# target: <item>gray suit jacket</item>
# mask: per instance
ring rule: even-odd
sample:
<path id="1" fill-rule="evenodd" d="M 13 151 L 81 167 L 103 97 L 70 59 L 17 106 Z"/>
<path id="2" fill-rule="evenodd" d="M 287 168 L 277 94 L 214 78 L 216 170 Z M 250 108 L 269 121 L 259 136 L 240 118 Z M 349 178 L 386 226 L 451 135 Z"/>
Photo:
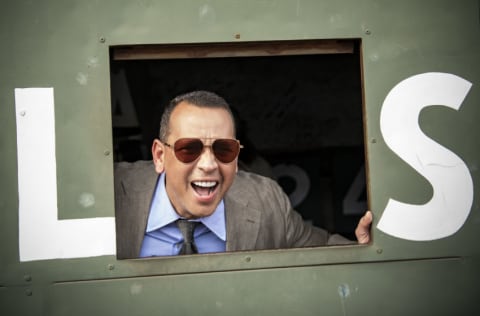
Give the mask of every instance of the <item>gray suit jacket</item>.
<path id="1" fill-rule="evenodd" d="M 331 235 L 326 231 L 305 223 L 299 214 L 293 210 L 287 197 L 275 181 L 255 174 L 239 171 L 231 187 L 224 198 L 227 236 L 226 251 L 271 249 L 342 244 L 348 244 L 353 243 L 339 235 Z M 117 258 L 134 258 L 138 257 L 142 243 L 149 213 L 150 205 L 158 177 L 151 161 L 141 161 L 133 163 L 120 163 L 115 165 L 115 197 L 117 244 Z"/>

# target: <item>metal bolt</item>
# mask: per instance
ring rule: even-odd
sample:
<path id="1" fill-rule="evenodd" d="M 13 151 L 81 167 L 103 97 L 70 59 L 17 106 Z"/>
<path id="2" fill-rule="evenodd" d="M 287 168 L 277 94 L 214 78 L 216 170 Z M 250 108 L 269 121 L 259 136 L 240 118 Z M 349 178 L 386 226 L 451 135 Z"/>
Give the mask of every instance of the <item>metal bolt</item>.
<path id="1" fill-rule="evenodd" d="M 108 266 L 107 266 L 109 270 L 114 270 L 115 267 L 114 264 L 108 264 Z"/>
<path id="2" fill-rule="evenodd" d="M 245 258 L 246 263 L 247 262 L 251 262 L 251 258 L 252 257 L 248 256 L 246 257 Z"/>
<path id="3" fill-rule="evenodd" d="M 106 42 L 106 38 L 102 36 L 102 38 L 101 36 L 99 40 L 100 42 L 101 43 L 105 43 Z"/>
<path id="4" fill-rule="evenodd" d="M 20 115 L 23 116 L 27 115 L 26 114 L 26 112 L 27 111 L 24 110 L 20 111 Z"/>
<path id="5" fill-rule="evenodd" d="M 241 37 L 239 33 L 235 34 L 234 38 L 236 39 L 240 39 L 240 37 Z"/>
<path id="6" fill-rule="evenodd" d="M 365 32 L 366 35 L 371 35 L 371 31 L 368 29 L 366 29 Z"/>
<path id="7" fill-rule="evenodd" d="M 109 151 L 111 150 L 105 149 L 104 151 L 104 155 L 107 156 L 109 156 L 111 152 Z"/>
<path id="8" fill-rule="evenodd" d="M 31 289 L 27 289 L 26 288 L 25 293 L 27 296 L 32 296 L 33 295 L 33 291 Z"/>
<path id="9" fill-rule="evenodd" d="M 378 248 L 376 252 L 378 253 L 376 254 L 382 254 L 383 253 L 383 249 L 379 248 L 379 250 Z"/>
<path id="10" fill-rule="evenodd" d="M 32 277 L 31 276 L 27 274 L 28 275 L 24 275 L 24 279 L 26 282 L 30 282 L 32 279 Z"/>
<path id="11" fill-rule="evenodd" d="M 375 144 L 377 141 L 375 138 L 372 138 L 371 141 L 371 143 Z"/>

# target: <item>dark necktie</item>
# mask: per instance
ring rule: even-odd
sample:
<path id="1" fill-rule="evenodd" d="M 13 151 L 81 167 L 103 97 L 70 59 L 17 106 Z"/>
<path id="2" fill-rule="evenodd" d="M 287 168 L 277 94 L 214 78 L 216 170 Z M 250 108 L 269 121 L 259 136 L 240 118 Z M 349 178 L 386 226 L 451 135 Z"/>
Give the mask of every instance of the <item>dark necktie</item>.
<path id="1" fill-rule="evenodd" d="M 198 253 L 198 251 L 194 241 L 194 237 L 193 236 L 196 225 L 197 226 L 198 222 L 194 222 L 183 219 L 179 219 L 178 221 L 177 219 L 177 225 L 181 232 L 183 236 L 184 240 L 182 247 L 179 253 L 180 255 L 189 254 L 193 254 Z"/>

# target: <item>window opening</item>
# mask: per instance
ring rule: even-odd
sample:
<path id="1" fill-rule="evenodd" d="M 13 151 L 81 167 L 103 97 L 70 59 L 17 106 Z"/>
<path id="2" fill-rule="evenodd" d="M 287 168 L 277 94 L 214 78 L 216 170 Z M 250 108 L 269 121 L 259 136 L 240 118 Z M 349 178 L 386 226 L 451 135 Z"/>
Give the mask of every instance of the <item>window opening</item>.
<path id="1" fill-rule="evenodd" d="M 118 46 L 111 48 L 111 81 L 114 157 L 115 161 L 151 160 L 150 146 L 158 134 L 160 117 L 165 104 L 178 94 L 194 90 L 209 90 L 217 93 L 227 100 L 238 116 L 237 136 L 245 146 L 239 157 L 240 166 L 247 166 L 253 171 L 276 179 L 288 195 L 295 209 L 307 220 L 318 226 L 353 239 L 355 226 L 367 207 L 362 106 L 361 43 L 359 39 L 235 43 Z"/>

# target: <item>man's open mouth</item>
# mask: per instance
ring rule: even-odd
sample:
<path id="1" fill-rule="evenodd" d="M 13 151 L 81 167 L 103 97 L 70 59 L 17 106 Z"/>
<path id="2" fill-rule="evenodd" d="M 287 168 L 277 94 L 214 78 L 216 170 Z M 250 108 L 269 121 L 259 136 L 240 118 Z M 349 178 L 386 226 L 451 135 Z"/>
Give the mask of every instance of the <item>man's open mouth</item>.
<path id="1" fill-rule="evenodd" d="M 200 196 L 208 196 L 213 192 L 214 192 L 218 185 L 218 181 L 195 181 L 191 183 L 192 187 L 196 193 Z"/>

